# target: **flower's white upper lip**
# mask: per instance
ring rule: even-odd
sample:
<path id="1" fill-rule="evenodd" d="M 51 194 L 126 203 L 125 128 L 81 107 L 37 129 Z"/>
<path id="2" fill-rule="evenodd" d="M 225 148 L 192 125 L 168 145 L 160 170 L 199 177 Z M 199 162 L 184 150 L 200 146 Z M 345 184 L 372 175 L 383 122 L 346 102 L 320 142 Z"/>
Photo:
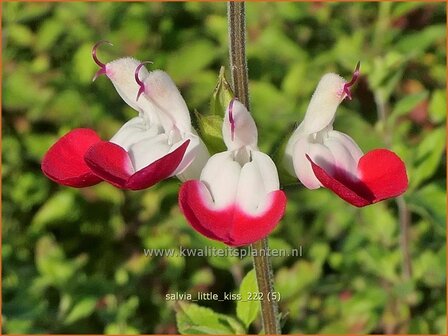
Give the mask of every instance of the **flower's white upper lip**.
<path id="1" fill-rule="evenodd" d="M 351 137 L 343 133 L 333 130 L 333 124 L 338 106 L 346 96 L 350 97 L 350 88 L 355 82 L 359 76 L 360 63 L 358 63 L 351 80 L 347 82 L 339 75 L 332 73 L 324 75 L 319 82 L 309 104 L 303 121 L 294 132 L 288 142 L 285 153 L 285 160 L 288 170 L 297 176 L 302 183 L 308 188 L 313 189 L 320 187 L 321 183 L 317 180 L 310 164 L 306 159 L 305 155 L 309 155 L 314 162 L 323 168 L 330 174 L 342 173 L 352 179 L 356 179 L 358 161 L 363 154 L 361 150 Z"/>
<path id="2" fill-rule="evenodd" d="M 256 125 L 251 115 L 245 106 L 237 99 L 233 99 L 226 110 L 223 122 L 222 131 L 223 139 L 226 145 L 229 150 L 237 150 L 246 146 L 252 149 L 257 149 L 258 133 Z"/>
<path id="3" fill-rule="evenodd" d="M 189 139 L 189 144 L 185 152 L 184 157 L 173 174 L 181 174 L 186 178 L 198 177 L 209 156 L 208 152 L 204 144 L 197 135 L 192 127 L 188 108 L 178 89 L 168 74 L 160 70 L 148 71 L 143 65 L 149 62 L 142 62 L 130 57 L 120 58 L 105 64 L 98 60 L 96 53 L 98 46 L 108 41 L 101 41 L 94 46 L 91 56 L 100 68 L 97 74 L 106 74 L 123 100 L 132 108 L 138 112 L 139 116 L 132 119 L 124 125 L 110 141 L 120 146 L 127 151 L 136 171 L 141 170 L 149 164 L 175 150 Z M 201 157 L 193 166 L 192 164 L 197 154 Z"/>
<path id="4" fill-rule="evenodd" d="M 262 213 L 269 205 L 270 193 L 279 189 L 279 182 L 277 170 L 273 162 L 268 155 L 260 152 L 257 147 L 257 131 L 255 123 L 249 112 L 242 103 L 235 99 L 229 104 L 225 114 L 222 130 L 224 141 L 228 147 L 227 151 L 216 154 L 209 159 L 201 174 L 200 179 L 208 190 L 210 198 L 208 200 L 209 206 L 214 209 L 222 209 L 229 206 L 237 205 L 246 212 L 253 215 Z"/>

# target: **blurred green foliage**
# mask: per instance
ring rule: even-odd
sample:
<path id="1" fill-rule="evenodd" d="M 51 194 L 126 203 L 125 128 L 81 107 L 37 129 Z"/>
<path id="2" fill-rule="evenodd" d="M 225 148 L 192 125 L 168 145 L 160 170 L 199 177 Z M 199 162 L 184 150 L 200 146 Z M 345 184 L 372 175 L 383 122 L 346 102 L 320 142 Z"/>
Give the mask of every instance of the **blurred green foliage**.
<path id="1" fill-rule="evenodd" d="M 165 301 L 165 293 L 238 292 L 243 275 L 251 269 L 251 258 L 144 257 L 143 248 L 162 248 L 223 246 L 200 236 L 187 225 L 177 206 L 178 181 L 173 179 L 142 192 L 122 192 L 105 183 L 82 190 L 61 187 L 43 177 L 39 162 L 47 149 L 60 136 L 74 127 L 91 127 L 108 139 L 124 121 L 136 114 L 119 97 L 106 77 L 90 83 L 96 67 L 90 55 L 92 45 L 101 38 L 114 42 L 114 47 L 101 47 L 99 58 L 105 61 L 126 55 L 155 62 L 151 67 L 164 69 L 174 78 L 192 111 L 207 114 L 221 65 L 228 65 L 226 3 L 3 3 L 2 199 L 3 333 L 111 333 L 242 332 L 253 319 L 253 307 L 243 307 L 231 301 L 188 303 Z M 269 240 L 272 247 L 291 249 L 303 246 L 303 257 L 273 257 L 276 289 L 281 293 L 283 333 L 371 333 L 396 332 L 446 334 L 445 303 L 445 245 L 446 195 L 445 184 L 446 56 L 445 7 L 443 3 L 406 2 L 395 3 L 247 3 L 248 57 L 252 113 L 259 127 L 260 147 L 274 157 L 295 123 L 301 120 L 311 95 L 320 77 L 331 70 L 349 78 L 356 63 L 360 59 L 362 76 L 353 92 L 354 100 L 342 103 L 336 118 L 336 128 L 350 134 L 364 150 L 389 146 L 406 161 L 411 185 L 404 197 L 404 212 L 410 220 L 410 252 L 413 270 L 411 278 L 403 277 L 398 204 L 393 200 L 361 209 L 353 208 L 326 190 L 309 191 L 291 182 L 284 185 L 289 200 L 286 215 Z M 248 331 L 259 332 L 259 316 Z"/>

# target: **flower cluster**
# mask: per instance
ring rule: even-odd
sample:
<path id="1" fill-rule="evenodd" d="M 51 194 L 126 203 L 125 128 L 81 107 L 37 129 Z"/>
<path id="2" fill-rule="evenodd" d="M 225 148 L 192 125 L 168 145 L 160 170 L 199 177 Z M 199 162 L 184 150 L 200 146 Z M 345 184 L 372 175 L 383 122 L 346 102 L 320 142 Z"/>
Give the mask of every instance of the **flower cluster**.
<path id="1" fill-rule="evenodd" d="M 147 71 L 143 62 L 127 57 L 104 64 L 96 57 L 98 45 L 109 42 L 99 41 L 92 50 L 93 59 L 100 68 L 92 80 L 102 75 L 107 76 L 123 100 L 137 112 L 136 116 L 125 123 L 109 141 L 102 140 L 94 130 L 84 128 L 74 129 L 59 139 L 45 154 L 41 167 L 46 176 L 59 184 L 78 188 L 91 186 L 104 181 L 122 189 L 139 190 L 148 188 L 165 179 L 176 175 L 183 183 L 179 192 L 179 207 L 190 225 L 203 235 L 231 246 L 243 246 L 264 238 L 274 229 L 284 215 L 287 200 L 285 193 L 281 190 L 276 166 L 269 156 L 261 152 L 257 147 L 258 135 L 256 124 L 246 107 L 235 98 L 227 105 L 222 124 L 222 138 L 228 150 L 210 156 L 207 148 L 192 126 L 189 110 L 177 87 L 167 73 L 161 70 Z M 377 149 L 364 154 L 351 137 L 332 128 L 337 108 L 346 97 L 351 98 L 350 88 L 359 77 L 359 63 L 352 78 L 348 83 L 339 75 L 331 73 L 323 76 L 312 97 L 303 121 L 293 133 L 286 146 L 285 163 L 288 169 L 308 189 L 326 187 L 350 204 L 360 207 L 402 194 L 407 188 L 408 182 L 405 166 L 397 155 L 386 149 Z"/>

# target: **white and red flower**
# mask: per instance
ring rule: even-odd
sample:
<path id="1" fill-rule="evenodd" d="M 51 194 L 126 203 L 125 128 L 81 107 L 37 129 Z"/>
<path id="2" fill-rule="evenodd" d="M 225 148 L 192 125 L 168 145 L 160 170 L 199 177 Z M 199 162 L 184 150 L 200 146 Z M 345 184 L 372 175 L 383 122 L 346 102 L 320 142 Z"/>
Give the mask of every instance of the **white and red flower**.
<path id="1" fill-rule="evenodd" d="M 60 184 L 76 187 L 86 187 L 104 180 L 120 188 L 136 190 L 145 189 L 164 179 L 176 175 L 182 180 L 197 178 L 209 156 L 207 149 L 192 127 L 188 109 L 179 91 L 169 76 L 161 70 L 149 72 L 144 68 L 142 63 L 132 58 L 122 58 L 106 64 L 101 63 L 96 56 L 97 43 L 92 52 L 94 60 L 101 67 L 94 78 L 103 73 L 111 80 L 117 91 L 126 103 L 139 112 L 139 116 L 133 118 L 123 125 L 110 141 L 102 141 L 94 131 L 89 129 L 75 129 L 64 136 L 49 149 L 42 161 L 42 171 L 51 179 Z"/>
<path id="2" fill-rule="evenodd" d="M 181 187 L 179 194 L 179 202 L 180 208 L 190 225 L 206 237 L 223 242 L 231 246 L 243 246 L 254 242 L 265 237 L 273 230 L 284 214 L 286 203 L 286 197 L 283 191 L 279 190 L 279 180 L 277 170 L 274 163 L 269 156 L 259 151 L 257 147 L 258 138 L 256 125 L 247 109 L 237 100 L 233 100 L 226 111 L 223 126 L 223 138 L 228 150 L 214 155 L 209 159 L 202 172 L 199 180 L 191 180 L 184 183 Z"/>
<path id="3" fill-rule="evenodd" d="M 365 206 L 382 200 L 400 195 L 407 189 L 408 181 L 405 165 L 396 154 L 386 149 L 376 149 L 364 155 L 360 148 L 350 136 L 333 129 L 333 124 L 337 107 L 347 97 L 351 99 L 350 88 L 354 83 L 359 75 L 359 62 L 352 78 L 348 83 L 339 75 L 332 73 L 324 75 L 320 81 L 312 97 L 303 121 L 294 132 L 288 142 L 285 153 L 286 164 L 288 169 L 297 176 L 303 185 L 309 189 L 316 189 L 322 186 L 331 190 L 347 202 L 359 207 Z"/>

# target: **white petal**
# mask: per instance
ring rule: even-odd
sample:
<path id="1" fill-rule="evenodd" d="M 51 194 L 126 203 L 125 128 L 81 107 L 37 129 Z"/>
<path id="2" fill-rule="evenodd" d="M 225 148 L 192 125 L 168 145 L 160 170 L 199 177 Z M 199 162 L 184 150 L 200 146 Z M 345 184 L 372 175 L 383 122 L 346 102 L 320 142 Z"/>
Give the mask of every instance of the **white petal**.
<path id="1" fill-rule="evenodd" d="M 330 131 L 327 138 L 324 139 L 324 145 L 330 150 L 333 155 L 334 159 L 335 168 L 343 172 L 347 176 L 356 179 L 358 162 L 362 155 L 362 152 L 356 143 L 348 136 L 340 132 L 334 131 Z"/>
<path id="2" fill-rule="evenodd" d="M 127 151 L 129 151 L 129 148 L 134 144 L 145 139 L 155 137 L 162 130 L 156 125 L 148 128 L 147 124 L 142 117 L 134 117 L 124 124 L 119 130 L 111 139 L 110 141 L 122 147 Z"/>
<path id="3" fill-rule="evenodd" d="M 156 70 L 149 73 L 144 80 L 145 88 L 145 93 L 139 98 L 143 101 L 146 101 L 157 113 L 161 122 L 166 130 L 171 129 L 174 125 L 182 132 L 191 132 L 191 120 L 188 108 L 178 89 L 171 78 L 166 72 L 160 70 Z"/>
<path id="4" fill-rule="evenodd" d="M 171 151 L 172 147 L 168 143 L 168 139 L 166 134 L 160 134 L 153 137 L 148 137 L 141 140 L 131 145 L 128 152 L 135 169 L 137 171 L 141 170 L 155 161 L 166 155 Z"/>
<path id="5" fill-rule="evenodd" d="M 251 214 L 256 214 L 264 211 L 269 202 L 268 195 L 271 192 L 279 189 L 279 184 L 278 173 L 274 163 L 268 155 L 258 151 L 252 151 L 252 161 L 245 164 L 241 170 L 241 173 L 238 188 L 236 202 L 244 210 Z"/>
<path id="6" fill-rule="evenodd" d="M 361 157 L 363 156 L 363 152 L 362 151 L 358 145 L 351 137 L 344 133 L 337 131 L 333 130 L 328 132 L 328 137 L 331 138 L 336 139 L 343 144 L 345 148 L 349 151 L 354 161 L 358 162 Z"/>
<path id="7" fill-rule="evenodd" d="M 332 154 L 334 158 L 334 165 L 335 165 L 334 169 L 345 173 L 346 176 L 352 176 L 353 178 L 356 176 L 357 168 L 357 163 L 352 157 L 350 153 L 342 143 L 335 139 L 330 138 L 325 140 L 324 146 L 329 149 Z"/>
<path id="8" fill-rule="evenodd" d="M 258 134 L 256 125 L 251 115 L 244 105 L 237 100 L 233 100 L 229 105 L 225 114 L 222 131 L 223 133 L 223 139 L 226 145 L 229 150 L 235 150 L 245 146 L 255 149 L 257 148 Z M 232 124 L 230 118 L 232 118 L 234 127 L 233 136 L 232 135 Z M 230 107 L 232 111 L 231 116 L 229 112 Z"/>
<path id="9" fill-rule="evenodd" d="M 130 57 L 118 59 L 106 64 L 106 74 L 124 101 L 131 107 L 137 111 L 142 115 L 144 114 L 146 119 L 152 123 L 159 123 L 158 119 L 153 107 L 148 104 L 144 99 L 136 100 L 139 89 L 139 86 L 135 79 L 135 70 L 141 62 L 140 61 Z M 143 82 L 149 75 L 149 73 L 145 67 L 142 67 L 139 72 L 139 77 Z"/>
<path id="10" fill-rule="evenodd" d="M 305 136 L 305 137 L 308 135 L 303 132 L 303 123 L 301 123 L 295 130 L 290 137 L 286 146 L 284 155 L 283 160 L 283 164 L 286 169 L 291 175 L 295 175 L 294 166 L 293 162 L 294 148 L 296 144 L 299 139 Z"/>
<path id="11" fill-rule="evenodd" d="M 329 125 L 333 123 L 334 118 L 337 108 L 342 101 L 344 96 L 342 93 L 343 87 L 346 81 L 338 75 L 330 72 L 322 77 L 312 97 L 305 115 L 303 123 L 304 131 L 305 133 L 310 134 L 320 131 Z"/>
<path id="12" fill-rule="evenodd" d="M 252 162 L 256 164 L 260 171 L 263 180 L 263 184 L 266 191 L 268 193 L 279 189 L 279 181 L 278 172 L 276 167 L 272 159 L 266 154 L 259 151 L 252 151 Z"/>
<path id="13" fill-rule="evenodd" d="M 294 148 L 293 162 L 296 175 L 303 185 L 309 189 L 316 189 L 322 186 L 321 184 L 315 176 L 310 163 L 304 154 L 308 154 L 313 161 L 324 169 L 329 173 L 333 173 L 334 167 L 334 158 L 329 149 L 320 143 L 311 143 L 308 136 L 300 139 L 296 144 Z"/>
<path id="14" fill-rule="evenodd" d="M 199 179 L 202 171 L 205 165 L 210 157 L 209 153 L 205 145 L 201 139 L 197 135 L 195 131 L 190 137 L 186 137 L 190 139 L 190 143 L 185 154 L 184 158 L 175 173 L 182 182 L 193 179 Z"/>
<path id="15" fill-rule="evenodd" d="M 229 151 L 224 152 L 213 155 L 208 161 L 201 174 L 200 180 L 203 181 L 209 190 L 214 202 L 216 208 L 224 208 L 234 203 L 235 201 L 238 185 L 241 169 L 240 165 L 237 162 L 233 161 L 233 153 Z"/>
<path id="16" fill-rule="evenodd" d="M 249 162 L 242 167 L 241 172 L 237 193 L 236 202 L 243 210 L 251 214 L 255 214 L 261 201 L 266 197 L 266 191 L 264 187 L 262 176 L 259 167 L 253 162 Z"/>

